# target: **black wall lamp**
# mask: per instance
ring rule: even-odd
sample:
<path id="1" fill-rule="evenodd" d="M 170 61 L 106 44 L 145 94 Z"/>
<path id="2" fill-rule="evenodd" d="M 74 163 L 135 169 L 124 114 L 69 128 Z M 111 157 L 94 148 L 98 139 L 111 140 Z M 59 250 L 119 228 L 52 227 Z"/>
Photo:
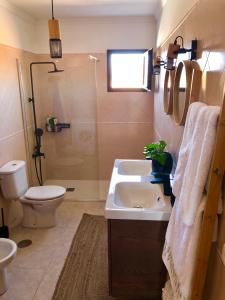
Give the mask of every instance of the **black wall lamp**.
<path id="1" fill-rule="evenodd" d="M 192 40 L 191 47 L 190 49 L 184 48 L 183 41 L 183 37 L 181 36 L 177 36 L 173 43 L 170 43 L 168 49 L 167 56 L 165 61 L 160 58 L 162 57 L 156 57 L 156 62 L 154 65 L 153 70 L 153 74 L 155 75 L 159 75 L 160 73 L 160 66 L 164 66 L 165 69 L 170 70 L 174 70 L 176 65 L 176 61 L 178 54 L 183 54 L 188 52 L 192 53 L 191 54 L 190 60 L 196 60 L 197 56 L 197 40 Z M 182 40 L 181 41 L 181 45 L 177 43 L 178 39 Z"/>
<path id="2" fill-rule="evenodd" d="M 161 66 L 164 66 L 165 64 L 164 60 L 159 56 L 158 55 L 155 59 L 155 62 L 153 66 L 153 75 L 160 75 L 160 70 Z"/>

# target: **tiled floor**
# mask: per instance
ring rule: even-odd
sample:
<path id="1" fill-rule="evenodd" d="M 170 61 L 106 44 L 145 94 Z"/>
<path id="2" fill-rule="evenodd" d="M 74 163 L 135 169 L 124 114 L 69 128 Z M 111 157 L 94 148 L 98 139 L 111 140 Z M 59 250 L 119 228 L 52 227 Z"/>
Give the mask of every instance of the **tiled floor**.
<path id="1" fill-rule="evenodd" d="M 56 227 L 48 229 L 27 229 L 20 226 L 11 231 L 10 238 L 17 242 L 23 239 L 31 239 L 33 243 L 28 248 L 19 249 L 16 257 L 10 265 L 8 269 L 9 285 L 9 289 L 4 295 L 0 296 L 0 300 L 50 300 L 53 294 L 54 289 L 68 253 L 73 238 L 82 217 L 83 213 L 87 213 L 99 215 L 103 215 L 105 203 L 103 202 L 79 202 L 65 201 L 58 209 L 57 217 L 58 223 Z"/>

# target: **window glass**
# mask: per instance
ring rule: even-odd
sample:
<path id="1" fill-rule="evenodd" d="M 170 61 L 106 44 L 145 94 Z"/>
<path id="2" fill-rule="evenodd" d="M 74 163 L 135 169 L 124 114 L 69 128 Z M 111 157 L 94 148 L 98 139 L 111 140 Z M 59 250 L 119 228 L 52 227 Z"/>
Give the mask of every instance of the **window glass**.
<path id="1" fill-rule="evenodd" d="M 107 50 L 108 87 L 108 91 L 143 91 L 151 89 L 152 63 L 152 50 L 142 49 L 144 50 Z"/>
<path id="2" fill-rule="evenodd" d="M 111 57 L 111 75 L 112 73 L 111 82 L 111 87 L 114 88 L 143 88 L 143 73 L 144 59 L 144 55 L 139 53 L 133 54 L 125 53 L 127 54 L 112 54 Z"/>

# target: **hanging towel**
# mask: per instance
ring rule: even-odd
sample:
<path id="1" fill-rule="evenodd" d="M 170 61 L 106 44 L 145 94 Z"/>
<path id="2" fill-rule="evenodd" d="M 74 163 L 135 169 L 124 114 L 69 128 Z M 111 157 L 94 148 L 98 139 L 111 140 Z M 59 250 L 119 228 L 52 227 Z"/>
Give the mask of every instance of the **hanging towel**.
<path id="1" fill-rule="evenodd" d="M 194 268 L 194 264 L 196 255 L 197 243 L 199 236 L 201 220 L 206 198 L 204 196 L 200 205 L 197 212 L 195 221 L 192 226 L 188 226 L 183 223 L 181 215 L 181 202 L 176 200 L 172 212 L 167 230 L 163 253 L 163 261 L 168 271 L 169 277 L 170 279 L 165 286 L 163 293 L 163 300 L 186 300 L 190 299 L 191 283 L 193 276 Z"/>
<path id="2" fill-rule="evenodd" d="M 173 192 L 176 197 L 182 201 L 182 212 L 183 220 L 186 225 L 192 225 L 195 219 L 195 216 L 206 184 L 211 162 L 212 154 L 215 141 L 217 122 L 220 108 L 217 106 L 208 106 L 204 104 L 199 105 L 199 103 L 192 103 L 189 116 L 187 131 L 185 126 L 185 139 L 182 143 L 180 151 L 181 155 L 179 154 L 177 169 L 175 173 Z M 190 122 L 194 122 L 194 127 L 190 125 Z M 196 110 L 198 110 L 197 116 L 196 114 Z M 191 206 L 190 203 L 190 198 L 191 200 Z M 190 130 L 191 127 L 192 133 Z M 189 140 L 189 143 L 186 141 Z"/>
<path id="3" fill-rule="evenodd" d="M 182 142 L 175 174 L 175 181 L 173 187 L 173 192 L 176 198 L 168 226 L 166 236 L 162 258 L 168 271 L 170 280 L 167 283 L 163 291 L 163 300 L 188 300 L 190 296 L 194 267 L 196 253 L 201 221 L 206 199 L 204 192 L 213 152 L 216 135 L 217 121 L 220 107 L 208 106 L 202 103 L 193 103 L 189 108 Z"/>
<path id="4" fill-rule="evenodd" d="M 191 144 L 191 140 L 197 117 L 200 108 L 204 107 L 204 104 L 200 102 L 196 102 L 191 105 L 190 106 L 187 115 L 187 117 L 185 125 L 185 130 L 184 130 L 182 142 L 180 148 L 178 161 L 176 169 L 175 177 L 173 183 L 173 193 L 175 197 L 179 197 L 183 180 L 184 170 L 186 168 L 187 162 L 190 152 Z"/>
<path id="5" fill-rule="evenodd" d="M 164 286 L 162 293 L 163 291 L 162 296 L 162 300 L 173 300 L 174 298 L 172 289 L 170 280 L 168 280 L 165 285 L 165 288 Z"/>

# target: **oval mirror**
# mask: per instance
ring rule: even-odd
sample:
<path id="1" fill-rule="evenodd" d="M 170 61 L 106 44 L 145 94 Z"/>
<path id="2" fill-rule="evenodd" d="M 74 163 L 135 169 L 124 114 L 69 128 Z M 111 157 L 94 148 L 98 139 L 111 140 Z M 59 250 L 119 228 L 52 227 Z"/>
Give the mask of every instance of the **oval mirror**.
<path id="1" fill-rule="evenodd" d="M 166 70 L 164 84 L 164 101 L 163 99 L 164 107 L 164 112 L 167 114 L 172 114 L 173 112 L 173 89 L 175 74 L 175 70 Z"/>
<path id="2" fill-rule="evenodd" d="M 184 125 L 185 123 L 187 112 L 191 101 L 190 100 L 191 91 L 192 83 L 192 78 L 193 70 L 200 70 L 199 66 L 197 62 L 191 61 L 181 61 L 178 65 L 176 72 L 174 81 L 173 102 L 173 115 L 175 122 L 179 125 Z"/>

